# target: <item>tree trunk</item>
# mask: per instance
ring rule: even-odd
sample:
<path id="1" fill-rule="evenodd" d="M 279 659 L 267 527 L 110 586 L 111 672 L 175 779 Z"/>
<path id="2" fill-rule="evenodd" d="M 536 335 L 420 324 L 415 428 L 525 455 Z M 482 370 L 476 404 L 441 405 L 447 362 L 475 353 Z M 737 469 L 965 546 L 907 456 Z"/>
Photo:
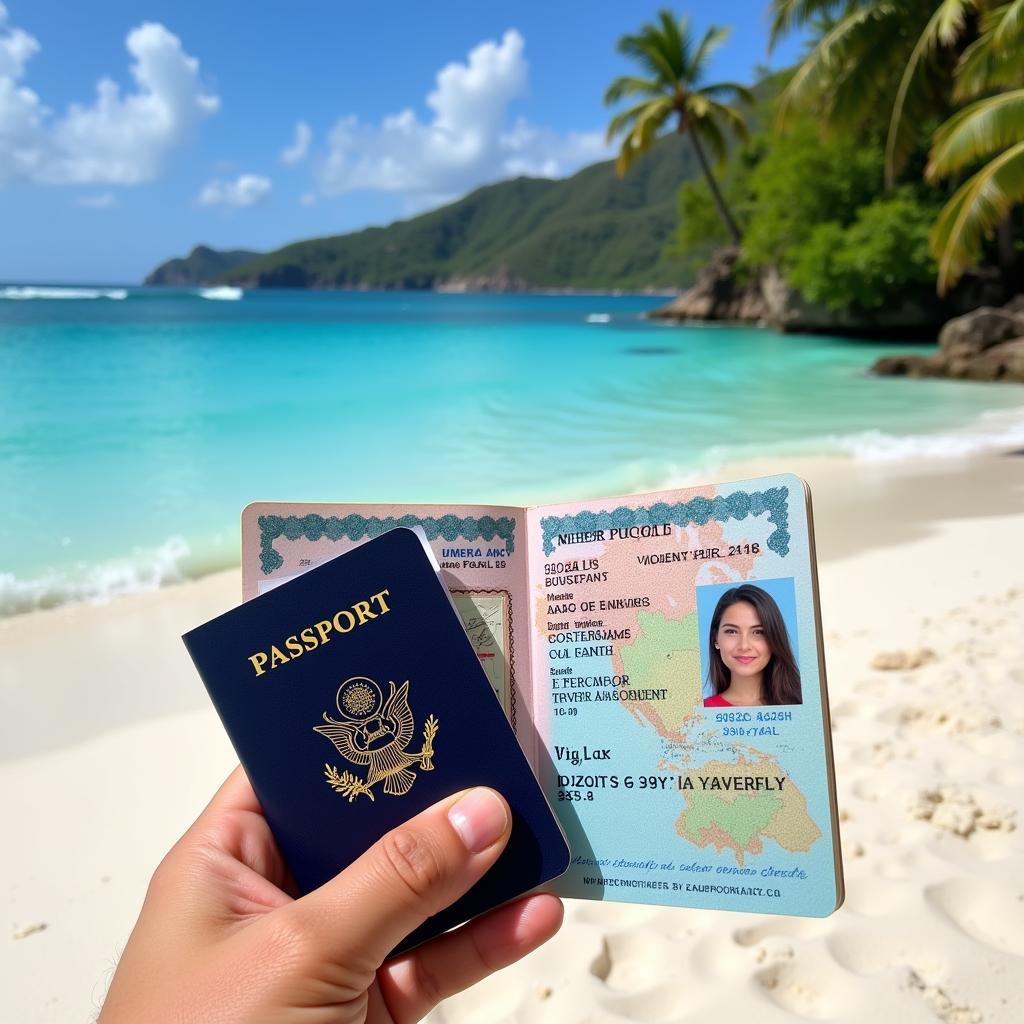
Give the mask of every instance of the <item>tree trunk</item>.
<path id="1" fill-rule="evenodd" d="M 1008 279 L 1015 267 L 1017 256 L 1014 235 L 1014 225 L 1013 218 L 1014 212 L 1012 208 L 1001 221 L 997 228 L 997 238 L 998 260 L 1000 269 Z"/>
<path id="2" fill-rule="evenodd" d="M 736 245 L 741 243 L 741 232 L 727 205 L 714 177 L 696 130 L 690 129 L 688 133 L 722 220 Z M 686 133 L 687 129 L 684 121 L 680 119 L 679 133 Z"/>

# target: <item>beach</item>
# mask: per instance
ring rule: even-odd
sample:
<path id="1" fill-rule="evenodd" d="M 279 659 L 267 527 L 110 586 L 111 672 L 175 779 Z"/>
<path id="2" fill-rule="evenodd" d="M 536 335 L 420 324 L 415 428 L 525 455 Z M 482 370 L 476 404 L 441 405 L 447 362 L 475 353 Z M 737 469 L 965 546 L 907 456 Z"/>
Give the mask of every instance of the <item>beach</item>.
<path id="1" fill-rule="evenodd" d="M 822 920 L 570 901 L 561 934 L 532 956 L 435 1010 L 438 1022 L 557 1021 L 942 1021 L 952 1024 L 1013 1020 L 1024 993 L 1024 889 L 1017 872 L 1024 846 L 1024 653 L 1020 646 L 1024 616 L 1024 457 L 1007 450 L 936 460 L 872 462 L 825 457 L 729 465 L 718 480 L 787 470 L 808 479 L 812 489 L 847 891 L 844 908 Z M 6 1019 L 44 1024 L 94 1017 L 140 907 L 152 870 L 236 763 L 232 749 L 179 640 L 180 633 L 238 602 L 241 587 L 236 569 L 102 604 L 79 604 L 0 619 L 4 715 L 0 794 L 9 840 L 3 845 L 5 955 L 0 963 Z"/>

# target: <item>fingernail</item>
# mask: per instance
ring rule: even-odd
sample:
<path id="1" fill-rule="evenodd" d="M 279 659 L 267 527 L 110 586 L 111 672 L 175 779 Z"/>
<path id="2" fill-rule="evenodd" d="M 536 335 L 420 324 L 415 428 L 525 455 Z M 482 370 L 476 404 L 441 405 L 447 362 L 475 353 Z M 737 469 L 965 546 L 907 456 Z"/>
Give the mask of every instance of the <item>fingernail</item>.
<path id="1" fill-rule="evenodd" d="M 482 852 L 499 839 L 505 831 L 508 819 L 505 804 L 494 791 L 484 787 L 478 787 L 463 795 L 448 811 L 449 820 L 468 851 L 473 853 Z"/>

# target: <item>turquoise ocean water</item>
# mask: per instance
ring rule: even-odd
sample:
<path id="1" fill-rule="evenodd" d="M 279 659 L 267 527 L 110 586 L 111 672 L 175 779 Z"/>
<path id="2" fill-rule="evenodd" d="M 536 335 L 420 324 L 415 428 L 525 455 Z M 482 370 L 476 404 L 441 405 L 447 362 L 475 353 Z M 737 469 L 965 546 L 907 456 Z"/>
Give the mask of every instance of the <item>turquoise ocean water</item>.
<path id="1" fill-rule="evenodd" d="M 700 475 L 731 458 L 774 454 L 836 453 L 866 459 L 950 454 L 989 444 L 1024 444 L 1022 390 L 986 384 L 871 379 L 865 369 L 891 346 L 817 336 L 782 336 L 750 327 L 667 327 L 641 318 L 662 299 L 636 296 L 530 296 L 367 293 L 251 292 L 231 301 L 221 292 L 132 289 L 0 289 L 0 614 L 135 590 L 238 563 L 238 512 L 251 499 L 533 503 L 654 488 Z"/>

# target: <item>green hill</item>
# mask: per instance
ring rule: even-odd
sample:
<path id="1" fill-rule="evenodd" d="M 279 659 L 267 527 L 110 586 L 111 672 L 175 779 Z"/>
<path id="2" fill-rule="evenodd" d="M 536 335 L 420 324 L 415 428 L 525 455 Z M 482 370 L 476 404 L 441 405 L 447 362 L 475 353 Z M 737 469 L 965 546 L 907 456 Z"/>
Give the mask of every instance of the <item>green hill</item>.
<path id="1" fill-rule="evenodd" d="M 520 178 L 480 188 L 452 204 L 411 219 L 348 234 L 294 243 L 219 274 L 216 282 L 258 287 L 381 288 L 458 288 L 508 290 L 559 288 L 628 289 L 680 287 L 689 276 L 683 266 L 663 253 L 677 222 L 677 192 L 682 182 L 699 172 L 688 142 L 669 135 L 638 160 L 624 180 L 616 177 L 612 160 L 592 165 L 563 180 Z"/>
<path id="2" fill-rule="evenodd" d="M 218 275 L 236 266 L 250 262 L 262 254 L 248 250 L 217 251 L 204 245 L 197 245 L 186 258 L 174 258 L 160 265 L 144 279 L 145 285 L 164 285 L 184 287 L 208 284 Z"/>

